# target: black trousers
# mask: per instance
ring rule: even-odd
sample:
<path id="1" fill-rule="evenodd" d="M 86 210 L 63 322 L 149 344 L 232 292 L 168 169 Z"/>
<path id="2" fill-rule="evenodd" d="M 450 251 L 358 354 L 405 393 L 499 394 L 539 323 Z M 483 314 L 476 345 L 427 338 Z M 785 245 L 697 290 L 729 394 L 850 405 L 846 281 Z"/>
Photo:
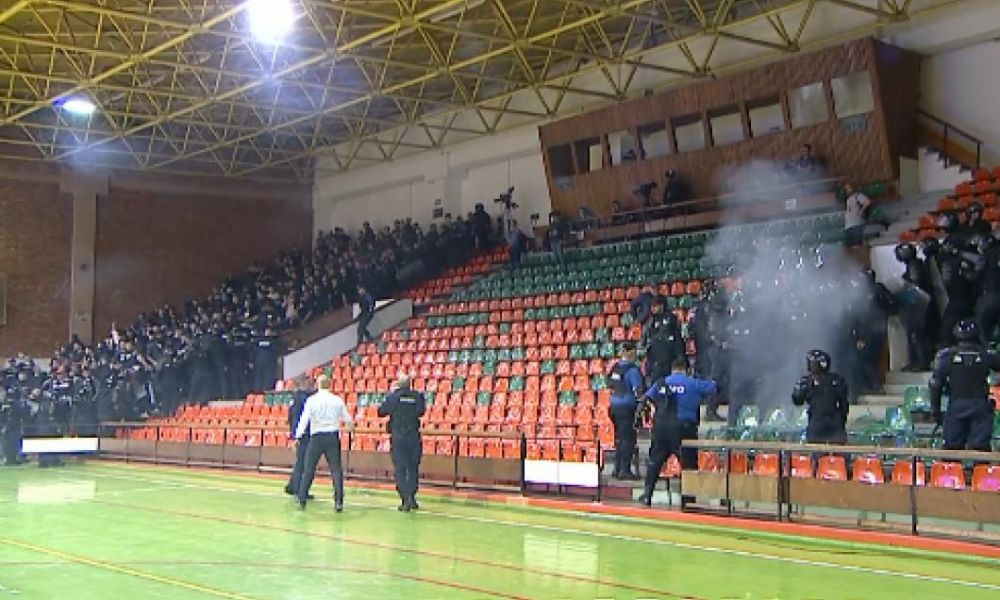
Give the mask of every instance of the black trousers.
<path id="1" fill-rule="evenodd" d="M 421 436 L 417 435 L 393 436 L 391 440 L 391 456 L 394 468 L 396 488 L 401 500 L 413 499 L 418 489 L 418 472 L 422 454 L 422 447 Z"/>
<path id="2" fill-rule="evenodd" d="M 944 420 L 944 437 L 946 450 L 968 450 L 990 451 L 994 414 L 992 400 L 986 399 L 962 400 L 953 399 L 950 404 Z"/>
<path id="3" fill-rule="evenodd" d="M 636 405 L 633 403 L 627 404 L 612 405 L 609 411 L 614 428 L 615 450 L 614 475 L 629 474 L 632 470 L 632 460 L 636 450 L 637 436 L 635 424 Z"/>
<path id="4" fill-rule="evenodd" d="M 988 343 L 992 341 L 994 337 L 994 332 L 1000 317 L 1000 294 L 990 292 L 981 296 L 976 305 L 976 319 L 982 332 L 983 342 Z"/>
<path id="5" fill-rule="evenodd" d="M 296 495 L 299 489 L 303 471 L 306 460 L 306 456 L 310 440 L 310 434 L 304 434 L 296 445 L 296 450 L 295 463 L 286 488 Z"/>
<path id="6" fill-rule="evenodd" d="M 817 444 L 844 444 L 847 440 L 847 435 L 844 422 L 841 418 L 835 415 L 828 416 L 824 415 L 810 415 L 807 427 L 807 442 Z"/>
<path id="7" fill-rule="evenodd" d="M 358 316 L 357 335 L 357 342 L 360 344 L 365 341 L 369 341 L 374 339 L 367 328 L 373 318 L 373 313 L 363 313 Z"/>
<path id="8" fill-rule="evenodd" d="M 343 502 L 344 493 L 343 482 L 343 474 L 341 464 L 341 444 L 338 432 L 331 433 L 318 433 L 311 436 L 306 453 L 305 463 L 298 490 L 298 500 L 303 503 L 307 497 L 315 476 L 316 469 L 321 456 L 325 456 L 328 464 L 333 482 L 335 501 L 339 503 Z"/>
<path id="9" fill-rule="evenodd" d="M 22 433 L 19 426 L 12 426 L 8 425 L 3 431 L 2 440 L 2 453 L 5 464 L 12 465 L 17 463 L 19 458 L 20 453 Z"/>

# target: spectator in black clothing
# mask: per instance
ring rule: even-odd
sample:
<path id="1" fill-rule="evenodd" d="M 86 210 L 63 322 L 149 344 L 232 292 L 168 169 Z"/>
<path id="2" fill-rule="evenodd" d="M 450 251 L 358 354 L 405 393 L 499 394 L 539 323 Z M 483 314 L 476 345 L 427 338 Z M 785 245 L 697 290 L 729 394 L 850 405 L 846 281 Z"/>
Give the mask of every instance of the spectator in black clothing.
<path id="1" fill-rule="evenodd" d="M 686 183 L 683 181 L 675 170 L 668 170 L 665 174 L 665 181 L 662 202 L 664 209 L 665 216 L 670 216 L 674 206 L 689 199 L 689 194 Z"/>
<path id="2" fill-rule="evenodd" d="M 625 214 L 618 200 L 614 200 L 612 203 L 612 213 L 611 224 L 614 226 L 626 224 L 630 222 L 630 218 L 629 215 Z"/>
<path id="3" fill-rule="evenodd" d="M 306 451 L 308 447 L 311 433 L 307 430 L 296 444 L 296 453 L 294 466 L 284 490 L 286 494 L 294 496 L 298 490 L 304 465 Z M 301 389 L 297 389 L 292 381 L 293 400 L 288 413 L 288 421 L 290 429 L 290 435 L 294 438 L 306 400 L 314 390 L 309 388 L 311 384 L 307 384 Z M 308 494 L 307 499 L 314 499 L 313 494 Z"/>
<path id="4" fill-rule="evenodd" d="M 559 212 L 554 212 L 550 214 L 550 223 L 546 233 L 549 251 L 550 249 L 556 262 L 564 272 L 566 268 L 564 253 L 564 242 L 569 233 L 569 228 L 562 216 Z"/>
<path id="5" fill-rule="evenodd" d="M 972 202 L 966 210 L 967 221 L 961 228 L 961 235 L 966 240 L 971 240 L 976 237 L 983 236 L 992 236 L 992 228 L 991 224 L 983 219 L 983 206 L 978 202 Z"/>
<path id="6" fill-rule="evenodd" d="M 485 209 L 483 203 L 477 203 L 471 218 L 472 228 L 475 235 L 476 244 L 476 248 L 482 251 L 490 249 L 490 241 L 492 225 L 492 219 Z"/>
<path id="7" fill-rule="evenodd" d="M 374 337 L 370 333 L 367 328 L 374 316 L 375 302 L 374 298 L 363 286 L 358 288 L 359 304 L 359 308 L 360 312 L 358 317 L 357 334 L 357 340 L 358 346 L 365 341 L 373 341 Z"/>
<path id="8" fill-rule="evenodd" d="M 630 302 L 630 313 L 636 323 L 645 324 L 651 314 L 651 310 L 652 306 L 657 299 L 657 295 L 655 290 L 652 285 L 645 285 L 638 295 Z"/>
<path id="9" fill-rule="evenodd" d="M 512 270 L 520 267 L 521 259 L 525 241 L 524 235 L 519 228 L 516 220 L 512 220 L 506 236 L 509 252 L 509 263 Z"/>

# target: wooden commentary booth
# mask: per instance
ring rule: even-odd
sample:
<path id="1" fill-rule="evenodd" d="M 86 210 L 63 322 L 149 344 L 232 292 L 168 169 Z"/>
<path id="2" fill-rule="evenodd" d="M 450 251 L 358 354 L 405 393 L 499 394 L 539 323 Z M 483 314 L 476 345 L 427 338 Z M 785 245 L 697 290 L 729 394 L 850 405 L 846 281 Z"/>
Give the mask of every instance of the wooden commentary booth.
<path id="1" fill-rule="evenodd" d="M 626 211 L 641 207 L 642 201 L 634 190 L 643 183 L 658 183 L 653 196 L 663 193 L 665 171 L 674 170 L 686 184 L 688 199 L 706 199 L 783 185 L 770 176 L 798 157 L 804 144 L 810 144 L 821 166 L 809 179 L 848 178 L 860 184 L 898 180 L 900 156 L 917 157 L 916 131 L 920 57 L 869 37 L 727 76 L 629 100 L 540 126 L 539 133 L 553 209 L 572 217 L 583 206 L 598 216 L 611 215 L 614 200 Z"/>

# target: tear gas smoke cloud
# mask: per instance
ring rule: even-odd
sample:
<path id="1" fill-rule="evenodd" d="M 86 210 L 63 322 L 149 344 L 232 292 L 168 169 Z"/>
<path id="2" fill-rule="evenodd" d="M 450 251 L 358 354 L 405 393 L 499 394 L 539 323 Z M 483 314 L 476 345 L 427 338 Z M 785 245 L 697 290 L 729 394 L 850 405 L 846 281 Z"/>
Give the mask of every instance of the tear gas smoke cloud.
<path id="1" fill-rule="evenodd" d="M 855 349 L 851 330 L 867 313 L 869 290 L 861 269 L 838 243 L 816 245 L 816 233 L 799 226 L 782 228 L 778 223 L 733 227 L 739 223 L 724 223 L 706 249 L 706 255 L 713 264 L 734 265 L 730 274 L 741 282 L 740 289 L 729 296 L 729 339 L 734 350 L 728 354 L 730 360 L 733 396 L 755 398 L 762 418 L 770 408 L 791 406 L 790 395 L 795 383 L 805 372 L 805 354 L 812 349 L 823 349 L 833 356 L 833 369 L 847 376 Z M 721 187 L 729 193 L 741 193 L 780 185 L 790 178 L 781 166 L 761 160 L 748 165 L 726 172 Z M 816 192 L 794 184 L 776 193 L 759 195 L 770 200 L 800 198 Z M 746 197 L 731 202 L 753 201 Z"/>

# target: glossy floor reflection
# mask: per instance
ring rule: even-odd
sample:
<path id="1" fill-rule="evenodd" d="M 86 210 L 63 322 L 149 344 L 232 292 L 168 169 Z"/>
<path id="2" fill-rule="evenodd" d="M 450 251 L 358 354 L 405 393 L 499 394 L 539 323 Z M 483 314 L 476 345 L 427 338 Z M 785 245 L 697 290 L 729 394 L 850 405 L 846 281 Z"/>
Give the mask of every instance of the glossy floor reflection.
<path id="1" fill-rule="evenodd" d="M 731 528 L 697 526 L 423 497 L 419 514 L 398 514 L 394 494 L 348 487 L 346 512 L 336 515 L 329 500 L 316 501 L 303 513 L 281 492 L 282 483 L 271 478 L 106 463 L 92 463 L 45 470 L 29 467 L 0 469 L 0 598 L 99 600 L 123 598 L 159 599 L 190 598 L 270 599 L 355 598 L 552 598 L 835 599 L 998 598 L 1000 593 L 1000 561 L 752 532 Z M 324 499 L 327 489 L 315 490 Z"/>

